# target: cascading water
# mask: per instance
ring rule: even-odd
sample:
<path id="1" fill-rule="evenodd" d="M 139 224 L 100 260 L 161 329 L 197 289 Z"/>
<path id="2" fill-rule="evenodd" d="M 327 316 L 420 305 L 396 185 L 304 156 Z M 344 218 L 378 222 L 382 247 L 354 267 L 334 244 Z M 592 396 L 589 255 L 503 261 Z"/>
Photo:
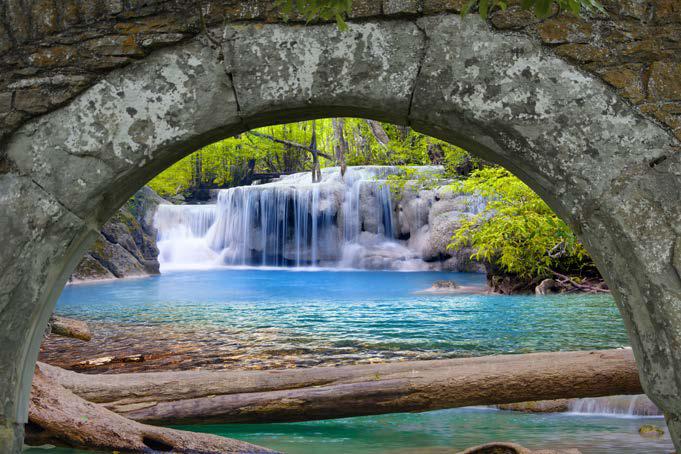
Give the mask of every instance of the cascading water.
<path id="1" fill-rule="evenodd" d="M 206 244 L 205 238 L 215 222 L 216 212 L 213 206 L 203 205 L 175 205 L 166 204 L 160 205 L 153 221 L 158 232 L 157 244 L 159 249 L 159 263 L 168 264 L 181 264 L 185 267 L 193 267 L 202 266 L 208 263 L 213 263 L 217 260 L 218 254 Z"/>
<path id="2" fill-rule="evenodd" d="M 578 414 L 600 415 L 630 417 L 651 416 L 660 416 L 663 414 L 648 397 L 644 395 L 623 396 L 612 396 L 593 398 L 576 399 L 570 402 L 569 407 L 569 413 Z"/>
<path id="3" fill-rule="evenodd" d="M 322 182 L 312 184 L 309 172 L 286 176 L 273 183 L 220 190 L 215 205 L 189 206 L 160 205 L 155 216 L 155 225 L 159 233 L 159 260 L 162 269 L 202 267 L 221 265 L 295 267 L 394 268 L 424 268 L 428 266 L 421 259 L 419 252 L 408 249 L 407 241 L 397 239 L 395 212 L 390 188 L 385 180 L 389 175 L 401 172 L 398 167 L 378 166 L 350 167 L 342 177 L 338 168 L 322 169 Z M 424 167 L 420 171 L 441 172 L 441 167 Z"/>

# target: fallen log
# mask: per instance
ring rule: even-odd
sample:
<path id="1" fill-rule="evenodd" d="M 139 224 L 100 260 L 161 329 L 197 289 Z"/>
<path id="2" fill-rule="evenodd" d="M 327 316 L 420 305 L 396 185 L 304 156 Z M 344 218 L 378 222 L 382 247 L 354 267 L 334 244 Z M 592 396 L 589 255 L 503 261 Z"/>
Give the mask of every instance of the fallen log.
<path id="1" fill-rule="evenodd" d="M 59 316 L 52 315 L 49 321 L 50 331 L 53 334 L 65 337 L 68 337 L 87 341 L 91 340 L 92 335 L 86 322 L 82 321 Z"/>
<path id="2" fill-rule="evenodd" d="M 150 426 L 130 420 L 98 405 L 85 401 L 49 378 L 36 368 L 32 386 L 31 400 L 29 410 L 29 423 L 26 427 L 26 443 L 30 445 L 51 444 L 79 448 L 118 452 L 149 452 L 168 451 L 198 454 L 219 453 L 269 453 L 276 452 L 244 442 L 213 435 Z"/>
<path id="3" fill-rule="evenodd" d="M 541 353 L 335 367 L 262 371 L 187 371 L 133 374 L 99 375 L 96 380 L 90 375 L 84 375 L 41 364 L 40 368 L 46 375 L 85 399 L 102 405 L 131 419 L 158 424 L 247 423 L 284 422 L 327 419 L 398 412 L 418 412 L 438 409 L 564 398 L 593 397 L 620 394 L 638 394 L 642 391 L 633 355 L 629 349 L 597 351 Z"/>

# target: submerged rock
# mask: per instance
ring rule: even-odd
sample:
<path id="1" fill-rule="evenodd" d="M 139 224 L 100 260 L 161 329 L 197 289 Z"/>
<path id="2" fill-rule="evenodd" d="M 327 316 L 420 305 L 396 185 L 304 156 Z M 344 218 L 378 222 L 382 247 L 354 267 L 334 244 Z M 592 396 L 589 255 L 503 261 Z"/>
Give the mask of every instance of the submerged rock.
<path id="1" fill-rule="evenodd" d="M 530 413 L 548 413 L 565 412 L 569 410 L 570 399 L 559 399 L 555 400 L 532 401 L 497 405 L 497 408 L 508 411 L 514 411 Z"/>
<path id="2" fill-rule="evenodd" d="M 460 452 L 457 454 L 582 454 L 578 449 L 569 449 L 553 450 L 549 449 L 533 450 L 528 449 L 516 443 L 504 442 L 493 442 L 470 448 Z"/>
<path id="3" fill-rule="evenodd" d="M 456 282 L 449 280 L 439 280 L 434 282 L 430 288 L 415 293 L 418 294 L 443 294 L 441 295 L 460 293 L 485 293 L 487 289 L 476 286 L 459 286 Z"/>
<path id="4" fill-rule="evenodd" d="M 643 424 L 639 429 L 639 434 L 644 437 L 656 438 L 661 437 L 665 434 L 664 429 L 654 425 L 650 424 Z"/>
<path id="5" fill-rule="evenodd" d="M 456 282 L 449 280 L 439 280 L 435 282 L 434 281 L 433 286 L 434 288 L 445 289 L 455 289 L 459 288 L 459 286 Z"/>
<path id="6" fill-rule="evenodd" d="M 557 293 L 561 291 L 561 287 L 558 282 L 553 279 L 548 278 L 543 280 L 535 289 L 535 294 L 540 295 L 545 295 L 553 293 Z"/>

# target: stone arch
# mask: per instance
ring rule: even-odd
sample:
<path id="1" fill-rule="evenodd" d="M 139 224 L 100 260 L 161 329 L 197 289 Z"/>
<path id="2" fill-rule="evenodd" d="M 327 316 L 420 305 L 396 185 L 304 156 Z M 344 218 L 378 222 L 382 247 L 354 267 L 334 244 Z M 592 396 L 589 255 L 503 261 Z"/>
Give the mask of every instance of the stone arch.
<path id="1" fill-rule="evenodd" d="M 64 107 L 24 125 L 10 137 L 5 150 L 12 167 L 0 176 L 0 228 L 5 244 L 0 253 L 0 379 L 4 386 L 0 390 L 0 448 L 19 449 L 33 369 L 44 327 L 64 282 L 104 221 L 143 183 L 173 162 L 202 145 L 262 125 L 328 116 L 358 116 L 410 125 L 416 130 L 452 142 L 510 169 L 531 186 L 573 227 L 607 278 L 628 330 L 645 390 L 665 412 L 677 447 L 681 447 L 681 208 L 681 154 L 673 152 L 674 139 L 665 129 L 646 119 L 602 83 L 552 55 L 527 35 L 495 32 L 477 18 L 444 15 L 412 20 L 400 19 L 354 23 L 343 33 L 334 26 L 226 25 L 219 48 L 201 37 L 160 51 L 139 62 L 113 72 Z"/>

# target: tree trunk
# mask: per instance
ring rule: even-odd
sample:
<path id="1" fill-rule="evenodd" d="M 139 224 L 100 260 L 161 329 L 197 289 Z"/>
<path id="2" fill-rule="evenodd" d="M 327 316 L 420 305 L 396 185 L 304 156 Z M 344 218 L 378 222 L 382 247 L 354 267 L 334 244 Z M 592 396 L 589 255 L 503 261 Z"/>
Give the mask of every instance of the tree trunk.
<path id="1" fill-rule="evenodd" d="M 373 135 L 379 144 L 383 146 L 383 147 L 387 147 L 390 140 L 385 130 L 379 122 L 372 120 L 366 120 L 367 123 Z"/>
<path id="2" fill-rule="evenodd" d="M 316 122 L 314 119 L 312 122 L 312 136 L 310 145 L 310 149 L 312 150 L 313 159 L 312 170 L 312 182 L 317 183 L 321 181 L 321 173 L 319 159 L 319 153 L 317 148 L 316 127 Z"/>
<path id="3" fill-rule="evenodd" d="M 26 428 L 26 442 L 33 445 L 50 444 L 79 448 L 118 452 L 147 452 L 169 451 L 181 453 L 264 453 L 273 451 L 240 441 L 207 434 L 189 432 L 145 425 L 128 419 L 102 407 L 82 399 L 41 373 L 37 367 L 33 380 L 31 399 L 29 410 L 29 423 Z"/>
<path id="4" fill-rule="evenodd" d="M 99 403 L 131 419 L 159 424 L 261 422 L 282 422 L 324 419 L 401 412 L 415 412 L 475 405 L 485 405 L 564 398 L 593 397 L 620 394 L 638 394 L 642 391 L 632 351 L 622 349 L 587 352 L 563 352 L 494 356 L 445 360 L 404 362 L 336 367 L 319 367 L 306 369 L 259 371 L 192 371 L 107 375 L 92 377 L 41 364 L 44 373 L 83 398 Z"/>
<path id="5" fill-rule="evenodd" d="M 336 161 L 340 167 L 341 175 L 343 177 L 346 171 L 346 160 L 345 158 L 349 151 L 348 143 L 344 136 L 345 120 L 342 118 L 333 118 L 332 123 L 334 132 Z"/>
<path id="6" fill-rule="evenodd" d="M 273 136 L 254 131 L 250 131 L 245 134 L 269 140 L 273 142 L 278 143 L 300 149 L 306 151 L 313 154 L 315 150 L 308 146 L 295 142 L 288 140 L 283 139 L 279 139 Z M 317 155 L 329 160 L 333 160 L 333 157 L 316 149 Z"/>

